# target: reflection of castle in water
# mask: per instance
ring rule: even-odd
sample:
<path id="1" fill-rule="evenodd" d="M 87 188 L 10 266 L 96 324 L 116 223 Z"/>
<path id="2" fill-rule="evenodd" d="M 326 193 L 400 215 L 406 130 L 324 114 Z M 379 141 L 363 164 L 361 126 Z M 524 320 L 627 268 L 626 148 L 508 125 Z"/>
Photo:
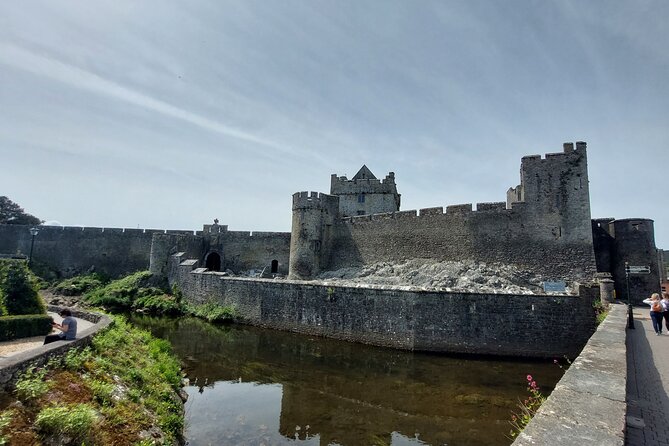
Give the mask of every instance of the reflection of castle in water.
<path id="1" fill-rule="evenodd" d="M 517 396 L 524 391 L 523 380 L 528 366 L 524 363 L 450 358 L 437 355 L 422 355 L 356 344 L 249 327 L 231 326 L 216 327 L 195 319 L 171 320 L 155 319 L 150 328 L 155 334 L 170 340 L 176 353 L 183 359 L 189 378 L 206 393 L 210 387 L 221 381 L 233 382 L 238 381 L 282 385 L 279 431 L 281 435 L 290 439 L 320 436 L 320 444 L 390 444 L 393 431 L 411 439 L 418 433 L 420 440 L 430 444 L 459 443 L 477 436 L 488 438 L 497 435 L 504 440 L 509 411 L 515 407 Z M 546 390 L 559 379 L 560 370 L 555 366 L 533 363 L 532 369 L 544 374 L 542 381 Z"/>

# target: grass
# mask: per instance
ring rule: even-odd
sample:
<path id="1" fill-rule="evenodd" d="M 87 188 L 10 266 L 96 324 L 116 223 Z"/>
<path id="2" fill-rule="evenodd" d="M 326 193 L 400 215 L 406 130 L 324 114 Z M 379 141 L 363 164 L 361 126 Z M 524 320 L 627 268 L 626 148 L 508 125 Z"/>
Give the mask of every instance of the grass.
<path id="1" fill-rule="evenodd" d="M 43 368 L 33 368 L 24 373 L 17 382 L 15 396 L 17 401 L 0 415 L 0 445 L 3 440 L 12 444 L 53 444 L 120 445 L 153 444 L 140 434 L 158 426 L 166 443 L 172 443 L 181 437 L 183 428 L 183 405 L 176 392 L 180 389 L 182 376 L 179 361 L 172 355 L 169 343 L 152 337 L 148 332 L 134 328 L 121 317 L 114 316 L 115 324 L 93 338 L 91 346 L 72 350 L 62 357 L 51 361 Z"/>

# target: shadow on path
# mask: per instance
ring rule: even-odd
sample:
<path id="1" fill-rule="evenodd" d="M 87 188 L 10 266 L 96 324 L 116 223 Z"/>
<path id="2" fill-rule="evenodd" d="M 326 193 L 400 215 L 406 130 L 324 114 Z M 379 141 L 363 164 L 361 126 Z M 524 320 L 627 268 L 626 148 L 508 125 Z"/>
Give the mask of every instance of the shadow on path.
<path id="1" fill-rule="evenodd" d="M 653 330 L 648 308 L 634 308 L 634 323 L 635 329 L 627 329 L 626 345 L 627 349 L 627 371 L 628 377 L 626 390 L 627 400 L 627 422 L 625 440 L 625 444 L 631 446 L 669 446 L 669 398 L 667 394 L 669 387 L 669 336 L 665 330 L 661 336 L 657 336 Z"/>

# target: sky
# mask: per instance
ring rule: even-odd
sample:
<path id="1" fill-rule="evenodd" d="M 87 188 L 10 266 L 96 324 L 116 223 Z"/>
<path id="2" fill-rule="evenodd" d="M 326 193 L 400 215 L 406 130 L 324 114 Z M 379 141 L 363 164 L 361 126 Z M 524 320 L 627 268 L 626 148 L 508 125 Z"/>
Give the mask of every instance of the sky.
<path id="1" fill-rule="evenodd" d="M 405 210 L 465 203 L 505 201 L 507 188 L 518 186 L 521 156 L 560 152 L 564 142 L 587 141 L 592 218 L 647 218 L 655 221 L 656 246 L 669 250 L 669 211 L 665 177 L 669 161 L 669 2 L 664 0 L 604 1 L 501 1 L 285 0 L 279 1 L 165 0 L 25 1 L 0 2 L 0 191 L 36 217 L 65 225 L 196 230 L 217 218 L 231 230 L 290 232 L 292 193 L 309 190 L 328 193 L 331 173 L 352 177 L 364 163 L 380 179 L 393 170 Z"/>

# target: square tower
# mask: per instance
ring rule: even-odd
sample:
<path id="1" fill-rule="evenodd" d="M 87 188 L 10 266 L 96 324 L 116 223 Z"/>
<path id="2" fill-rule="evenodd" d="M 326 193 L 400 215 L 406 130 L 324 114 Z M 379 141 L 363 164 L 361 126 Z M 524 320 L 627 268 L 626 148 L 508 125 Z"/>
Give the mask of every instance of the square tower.
<path id="1" fill-rule="evenodd" d="M 363 165 L 355 176 L 349 181 L 345 175 L 340 177 L 335 174 L 331 174 L 331 186 L 330 195 L 339 196 L 339 210 L 342 217 L 393 212 L 400 211 L 400 195 L 397 191 L 393 172 L 389 172 L 384 180 L 378 180 L 365 164 Z"/>

